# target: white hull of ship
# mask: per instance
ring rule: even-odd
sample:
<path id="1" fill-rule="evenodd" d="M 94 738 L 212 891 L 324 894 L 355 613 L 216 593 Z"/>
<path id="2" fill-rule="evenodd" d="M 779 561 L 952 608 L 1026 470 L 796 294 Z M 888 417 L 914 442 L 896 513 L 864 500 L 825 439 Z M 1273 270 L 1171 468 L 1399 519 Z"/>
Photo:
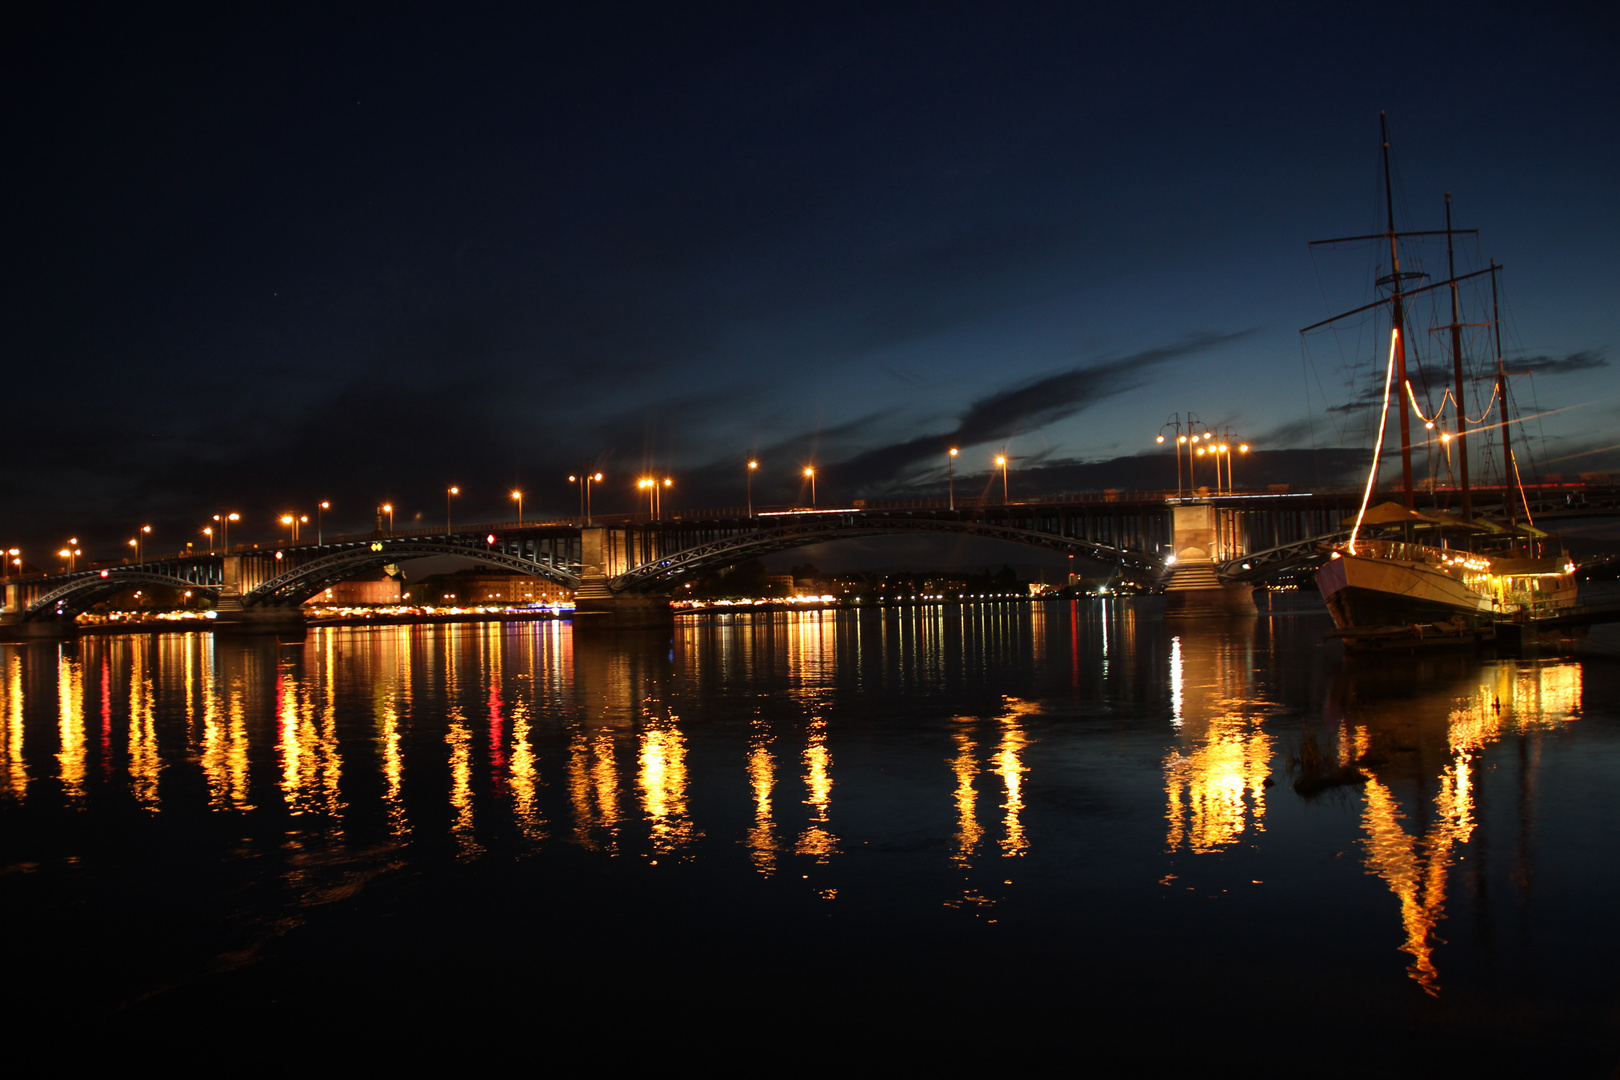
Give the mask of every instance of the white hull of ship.
<path id="1" fill-rule="evenodd" d="M 1461 571 L 1451 571 L 1423 561 L 1341 554 L 1318 570 L 1315 581 L 1339 630 L 1431 624 L 1460 619 L 1468 626 L 1482 625 L 1503 618 L 1494 600 L 1462 580 Z"/>

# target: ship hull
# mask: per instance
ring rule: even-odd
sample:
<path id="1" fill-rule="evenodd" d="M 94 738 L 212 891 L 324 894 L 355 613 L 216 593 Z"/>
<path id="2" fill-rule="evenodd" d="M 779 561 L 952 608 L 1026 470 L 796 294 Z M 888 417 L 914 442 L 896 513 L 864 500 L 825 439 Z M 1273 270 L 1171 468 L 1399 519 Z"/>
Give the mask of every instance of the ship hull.
<path id="1" fill-rule="evenodd" d="M 1426 563 L 1342 554 L 1331 560 L 1316 573 L 1316 583 L 1335 622 L 1340 630 L 1406 626 L 1460 620 L 1467 626 L 1481 626 L 1499 619 L 1495 603 L 1460 580 Z"/>

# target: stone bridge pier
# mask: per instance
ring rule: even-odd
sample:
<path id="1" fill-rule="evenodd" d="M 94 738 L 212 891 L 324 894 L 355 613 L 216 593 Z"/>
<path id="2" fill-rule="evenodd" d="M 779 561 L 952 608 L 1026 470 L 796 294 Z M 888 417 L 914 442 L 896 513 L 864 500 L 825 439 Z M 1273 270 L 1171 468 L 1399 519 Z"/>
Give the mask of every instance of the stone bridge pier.
<path id="1" fill-rule="evenodd" d="M 246 633 L 300 631 L 308 625 L 301 606 L 248 606 L 243 603 L 243 597 L 272 577 L 276 571 L 273 555 L 255 553 L 225 554 L 221 561 L 222 582 L 217 595 L 213 628 L 216 633 Z"/>
<path id="2" fill-rule="evenodd" d="M 1166 617 L 1193 617 L 1251 615 L 1256 613 L 1252 585 L 1221 582 L 1216 572 L 1216 562 L 1225 562 L 1241 554 L 1241 531 L 1238 527 L 1237 511 L 1207 503 L 1177 504 L 1173 508 L 1173 551 L 1176 561 L 1165 587 Z"/>
<path id="3" fill-rule="evenodd" d="M 633 552 L 628 549 L 623 532 L 599 526 L 581 528 L 581 583 L 575 595 L 574 631 L 665 629 L 673 625 L 673 612 L 668 597 L 615 594 L 609 587 L 610 580 L 639 563 L 660 557 L 658 551 Z M 656 546 L 658 534 L 650 532 L 647 542 Z"/>

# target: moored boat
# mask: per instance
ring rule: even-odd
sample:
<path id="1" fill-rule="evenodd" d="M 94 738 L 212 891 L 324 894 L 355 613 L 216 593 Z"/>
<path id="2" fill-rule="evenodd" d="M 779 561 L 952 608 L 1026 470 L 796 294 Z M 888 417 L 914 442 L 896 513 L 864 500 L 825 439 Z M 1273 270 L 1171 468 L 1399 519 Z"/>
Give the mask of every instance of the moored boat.
<path id="1" fill-rule="evenodd" d="M 1315 579 L 1341 636 L 1349 643 L 1386 643 L 1408 639 L 1473 641 L 1499 623 L 1532 621 L 1568 613 L 1576 602 L 1575 566 L 1530 519 L 1509 434 L 1508 395 L 1495 293 L 1499 265 L 1458 276 L 1452 256 L 1452 236 L 1476 231 L 1452 229 L 1448 192 L 1445 230 L 1396 232 L 1390 193 L 1388 139 L 1384 134 L 1383 153 L 1387 229 L 1383 233 L 1318 242 L 1387 241 L 1390 269 L 1376 283 L 1389 291 L 1387 297 L 1306 328 L 1302 333 L 1387 304 L 1390 320 L 1390 347 L 1373 458 L 1361 507 L 1345 543 L 1333 547 Z M 1454 382 L 1431 417 L 1423 416 L 1407 373 L 1406 302 L 1414 295 L 1449 288 L 1451 304 L 1450 335 Z M 1462 323 L 1457 283 L 1489 273 L 1492 285 L 1491 325 L 1496 337 L 1495 395 L 1501 421 L 1492 424 L 1489 404 L 1478 419 L 1467 418 L 1461 407 L 1467 384 L 1461 331 Z M 1436 432 L 1455 451 L 1460 463 L 1460 515 L 1415 509 L 1409 410 L 1431 430 L 1440 424 L 1446 398 L 1452 401 L 1454 433 Z M 1468 452 L 1471 423 L 1478 437 L 1494 427 L 1500 431 L 1504 471 L 1525 513 L 1521 525 L 1510 497 L 1505 506 L 1505 525 L 1475 518 L 1472 507 Z M 1376 483 L 1387 421 L 1392 402 L 1399 420 L 1403 502 L 1369 506 Z M 1419 285 L 1429 275 L 1402 270 L 1398 238 L 1445 235 L 1448 277 L 1445 281 Z"/>

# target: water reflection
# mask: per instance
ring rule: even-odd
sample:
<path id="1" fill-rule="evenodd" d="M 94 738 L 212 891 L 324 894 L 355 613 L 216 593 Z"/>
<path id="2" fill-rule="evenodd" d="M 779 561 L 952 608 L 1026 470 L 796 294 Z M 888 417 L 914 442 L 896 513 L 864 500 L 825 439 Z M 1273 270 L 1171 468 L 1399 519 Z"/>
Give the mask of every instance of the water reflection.
<path id="1" fill-rule="evenodd" d="M 831 776 L 832 758 L 827 742 L 827 724 L 824 717 L 812 717 L 807 733 L 807 743 L 802 758 L 805 769 L 804 780 L 807 791 L 805 804 L 811 808 L 811 821 L 799 837 L 795 850 L 797 854 L 812 856 L 819 863 L 826 863 L 837 851 L 837 838 L 830 829 L 830 806 L 833 781 Z"/>
<path id="2" fill-rule="evenodd" d="M 1532 755 L 1538 749 L 1540 733 L 1553 732 L 1579 717 L 1583 672 L 1579 663 L 1564 661 L 1518 665 L 1508 662 L 1480 665 L 1470 660 L 1439 660 L 1345 673 L 1335 682 L 1328 715 L 1339 727 L 1341 760 L 1358 764 L 1367 777 L 1361 821 L 1367 870 L 1383 880 L 1398 900 L 1404 939 L 1399 947 L 1411 957 L 1407 973 L 1429 994 L 1439 993 L 1440 977 L 1435 954 L 1441 939 L 1436 930 L 1445 914 L 1450 873 L 1480 825 L 1481 755 L 1486 748 L 1510 735 L 1526 738 Z M 1518 793 L 1520 815 L 1533 812 L 1534 769 Z"/>
<path id="3" fill-rule="evenodd" d="M 1464 658 L 1407 665 L 1351 665 L 1319 648 L 1319 636 L 1270 622 L 1168 627 L 1126 603 L 728 616 L 681 624 L 671 636 L 575 640 L 565 624 L 316 630 L 297 644 L 170 635 L 0 649 L 0 806 L 83 816 L 119 803 L 148 827 L 163 818 L 227 817 L 241 846 L 218 857 L 275 862 L 290 904 L 323 903 L 409 861 L 488 859 L 571 846 L 599 856 L 736 865 L 787 888 L 814 875 L 821 896 L 906 822 L 902 846 L 935 870 L 928 904 L 1007 911 L 989 879 L 1065 860 L 1090 872 L 1095 858 L 1152 882 L 1190 861 L 1212 870 L 1260 851 L 1284 822 L 1364 864 L 1381 934 L 1399 922 L 1400 961 L 1425 991 L 1440 990 L 1440 927 L 1504 803 L 1500 743 L 1518 740 L 1515 798 L 1523 822 L 1537 799 L 1542 745 L 1580 715 L 1589 690 L 1579 662 L 1517 664 Z M 1347 811 L 1334 819 L 1286 817 L 1307 804 L 1276 780 L 1303 724 L 1367 780 L 1335 789 Z M 1529 827 L 1517 838 L 1521 876 L 1529 874 Z M 1111 810 L 1073 827 L 1092 796 Z"/>
<path id="4" fill-rule="evenodd" d="M 1168 849 L 1207 853 L 1229 846 L 1249 830 L 1264 830 L 1265 788 L 1273 752 L 1273 739 L 1261 727 L 1275 709 L 1254 679 L 1253 638 L 1245 622 L 1236 627 L 1191 624 L 1178 629 L 1169 648 L 1172 719 L 1178 740 L 1164 760 Z"/>

